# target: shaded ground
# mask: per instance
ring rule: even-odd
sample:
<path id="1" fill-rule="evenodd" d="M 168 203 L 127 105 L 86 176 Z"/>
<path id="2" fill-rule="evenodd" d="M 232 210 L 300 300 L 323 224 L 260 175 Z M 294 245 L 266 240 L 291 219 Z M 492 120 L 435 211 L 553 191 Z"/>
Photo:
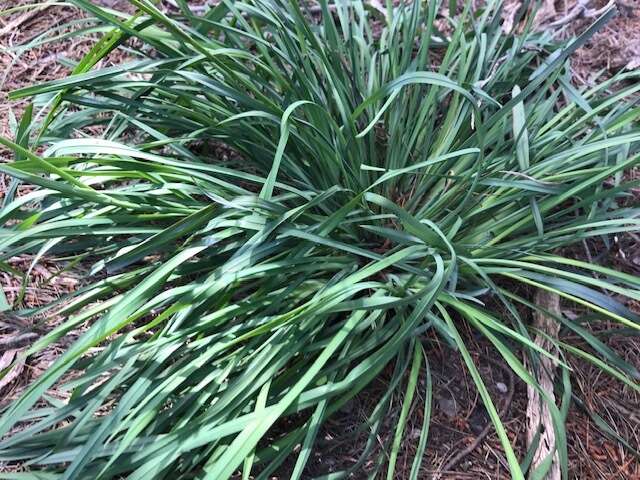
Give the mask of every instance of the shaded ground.
<path id="1" fill-rule="evenodd" d="M 428 444 L 420 476 L 424 479 L 510 479 L 509 470 L 498 438 L 492 429 L 473 451 L 460 455 L 461 450 L 476 444 L 476 439 L 490 420 L 459 356 L 432 337 L 425 342 L 433 378 L 433 409 Z M 596 412 L 608 422 L 616 432 L 636 448 L 640 445 L 640 397 L 623 384 L 608 377 L 592 366 L 574 358 L 567 360 L 574 371 L 573 392 L 584 400 L 586 409 L 574 404 L 569 411 L 567 428 L 570 479 L 640 479 L 640 461 L 616 442 L 602 434 L 587 411 Z M 465 340 L 492 397 L 518 456 L 522 459 L 526 450 L 526 425 L 524 415 L 527 403 L 526 386 L 516 380 L 490 347 L 478 341 L 471 331 L 466 331 Z M 384 383 L 378 381 L 352 401 L 349 407 L 328 422 L 314 463 L 309 470 L 314 475 L 325 474 L 352 464 L 360 453 L 365 435 L 353 437 L 354 425 L 364 421 L 384 389 Z M 414 403 L 407 431 L 415 433 L 413 441 L 403 445 L 396 479 L 408 478 L 423 416 L 423 399 L 420 395 Z M 608 344 L 634 366 L 640 366 L 640 341 L 636 338 L 612 335 Z M 392 437 L 396 418 L 390 417 L 380 435 L 380 444 Z M 353 477 L 364 480 L 375 465 L 371 461 L 361 474 Z M 403 399 L 397 398 L 395 402 L 399 411 Z M 575 338 L 560 339 L 578 345 Z"/>
<path id="2" fill-rule="evenodd" d="M 470 479 L 483 478 L 510 478 L 498 438 L 492 431 L 470 452 L 461 458 L 454 458 L 462 450 L 474 443 L 489 419 L 458 355 L 452 353 L 433 336 L 425 339 L 434 381 L 432 420 L 427 451 L 420 478 Z M 588 412 L 596 412 L 635 448 L 640 448 L 640 396 L 623 384 L 604 375 L 597 368 L 570 357 L 568 362 L 574 370 L 573 390 L 584 402 L 584 407 L 572 406 L 568 421 L 570 473 L 573 479 L 640 479 L 640 462 L 614 440 L 602 434 Z M 0 19 L 0 135 L 11 136 L 13 117 L 20 117 L 22 103 L 9 103 L 5 97 L 8 91 L 27 85 L 68 75 L 70 68 L 67 59 L 78 60 L 91 47 L 91 40 L 64 39 L 35 47 L 21 53 L 10 49 L 24 43 L 37 42 L 40 35 L 56 36 L 83 26 L 80 11 L 69 7 L 51 6 L 32 15 L 23 9 Z M 589 84 L 599 75 L 610 75 L 622 69 L 631 69 L 640 67 L 640 0 L 618 2 L 621 14 L 573 56 L 572 65 L 578 83 Z M 357 426 L 367 418 L 385 386 L 383 375 L 326 423 L 308 473 L 318 474 L 344 468 L 357 459 L 363 435 L 356 433 Z M 31 258 L 19 257 L 7 262 L 16 271 L 0 273 L 0 283 L 10 303 L 33 307 L 45 304 L 78 287 L 82 273 L 77 267 L 66 272 L 64 263 L 49 259 L 40 262 L 30 271 L 26 282 L 22 277 L 31 265 Z M 524 454 L 526 390 L 501 364 L 491 349 L 477 341 L 472 332 L 466 331 L 466 340 L 503 419 L 518 455 Z M 587 3 L 566 0 L 544 3 L 541 21 L 560 36 L 567 36 L 585 27 L 592 19 L 589 15 L 607 3 L 602 0 Z M 11 363 L 19 351 L 55 324 L 55 318 L 39 324 L 37 319 L 28 325 L 8 314 L 0 317 L 0 369 Z M 28 359 L 0 382 L 0 403 L 7 402 L 50 365 L 74 335 Z M 578 249 L 575 254 L 582 257 L 602 255 L 623 270 L 636 275 L 640 274 L 640 238 L 631 234 L 620 238 L 610 251 L 604 252 L 599 244 L 591 246 L 589 253 Z M 422 419 L 424 383 L 423 379 L 407 428 L 407 432 L 417 432 L 415 441 L 403 445 L 397 478 L 407 478 Z M 630 363 L 640 369 L 640 339 L 611 333 L 608 337 L 608 345 Z M 380 443 L 392 435 L 395 418 L 390 417 L 381 432 Z M 6 178 L 0 176 L 0 202 L 11 184 Z M 127 5 L 126 0 L 100 0 L 112 7 Z M 0 9 L 10 8 L 25 2 L 4 0 Z M 376 466 L 370 462 L 365 465 L 361 478 Z M 561 340 L 578 345 L 576 338 L 566 337 Z M 29 192 L 29 186 L 20 186 L 18 194 Z M 395 398 L 394 403 L 398 412 L 403 399 Z M 593 325 L 598 329 L 610 329 L 612 325 Z M 9 158 L 8 152 L 0 150 L 0 157 Z M 108 61 L 117 62 L 123 58 L 115 56 Z"/>

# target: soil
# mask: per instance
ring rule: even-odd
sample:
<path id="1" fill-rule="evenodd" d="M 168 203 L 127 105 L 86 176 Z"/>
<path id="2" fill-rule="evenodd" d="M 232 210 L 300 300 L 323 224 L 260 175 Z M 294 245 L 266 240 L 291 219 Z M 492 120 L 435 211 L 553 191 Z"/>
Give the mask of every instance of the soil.
<path id="1" fill-rule="evenodd" d="M 453 458 L 460 450 L 473 443 L 489 420 L 461 360 L 434 336 L 424 340 L 433 376 L 433 406 L 428 445 L 420 478 L 465 479 L 487 478 L 496 479 L 509 478 L 508 470 L 497 435 L 492 430 L 473 451 L 451 463 Z M 640 479 L 640 461 L 611 436 L 604 435 L 590 414 L 596 412 L 634 448 L 640 449 L 640 395 L 620 382 L 602 374 L 598 369 L 579 359 L 569 357 L 567 361 L 574 371 L 572 390 L 582 401 L 581 407 L 575 401 L 568 414 L 568 437 L 570 478 L 589 479 Z M 7 93 L 20 87 L 66 76 L 70 73 L 69 60 L 78 60 L 89 50 L 92 40 L 65 39 L 39 45 L 23 52 L 14 48 L 46 35 L 52 37 L 82 26 L 82 12 L 70 6 L 49 6 L 32 15 L 28 9 L 0 16 L 0 135 L 11 137 L 12 126 L 21 115 L 23 103 L 7 101 Z M 620 14 L 573 56 L 571 63 L 577 84 L 588 85 L 601 76 L 608 76 L 620 70 L 640 69 L 640 0 L 618 1 Z M 385 379 L 382 375 L 324 425 L 308 474 L 316 475 L 346 468 L 358 458 L 362 437 L 356 430 L 366 418 L 385 388 Z M 26 283 L 22 274 L 28 271 L 32 259 L 18 257 L 7 262 L 16 272 L 0 272 L 0 283 L 10 303 L 31 307 L 45 304 L 75 289 L 81 283 L 82 273 L 77 267 L 66 272 L 64 264 L 52 259 L 41 261 L 30 271 Z M 526 388 L 504 368 L 493 350 L 467 330 L 464 335 L 498 409 L 504 411 L 503 420 L 518 456 L 524 455 Z M 573 0 L 559 0 L 554 3 L 546 0 L 540 26 L 561 37 L 571 37 L 589 24 L 592 12 L 606 5 L 604 0 L 588 2 L 585 9 Z M 0 369 L 12 362 L 16 354 L 38 335 L 54 326 L 57 319 L 38 320 L 28 323 L 6 314 L 0 318 Z M 20 365 L 0 383 L 0 403 L 7 403 L 49 366 L 72 339 L 73 334 Z M 618 268 L 635 275 L 640 274 L 640 237 L 630 234 L 619 238 L 611 250 L 602 253 Z M 608 338 L 608 346 L 640 370 L 640 338 L 613 333 Z M 406 431 L 418 435 L 424 413 L 422 409 L 424 385 L 423 378 Z M 417 438 L 403 445 L 396 478 L 408 478 Z M 390 416 L 381 432 L 380 442 L 393 435 L 394 417 Z M 127 0 L 99 0 L 113 8 L 130 8 Z M 602 250 L 602 245 L 593 244 L 589 253 L 576 248 L 575 255 L 584 258 Z M 26 0 L 3 0 L 0 11 L 25 4 Z M 0 202 L 11 183 L 0 176 Z M 567 336 L 560 340 L 584 348 L 575 337 Z M 361 478 L 376 467 L 372 460 L 365 465 Z M 509 2 L 504 12 L 515 11 L 518 2 Z M 11 159 L 7 150 L 0 150 L 0 161 Z M 127 57 L 114 55 L 107 62 L 122 62 Z M 394 398 L 395 412 L 399 412 L 402 398 Z M 598 324 L 592 328 L 609 330 L 613 325 Z M 21 186 L 18 195 L 28 192 L 29 186 Z M 631 305 L 637 312 L 639 305 Z"/>

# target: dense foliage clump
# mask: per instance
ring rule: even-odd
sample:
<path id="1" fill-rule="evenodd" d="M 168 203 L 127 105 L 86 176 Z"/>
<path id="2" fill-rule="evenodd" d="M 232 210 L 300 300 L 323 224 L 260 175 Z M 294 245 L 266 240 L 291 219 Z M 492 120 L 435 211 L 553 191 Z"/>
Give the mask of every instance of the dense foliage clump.
<path id="1" fill-rule="evenodd" d="M 39 188 L 25 196 L 7 199 L 2 209 L 1 259 L 24 254 L 92 266 L 84 286 L 61 301 L 20 315 L 60 314 L 65 321 L 24 353 L 35 353 L 83 324 L 89 327 L 42 376 L 3 412 L 0 422 L 0 461 L 22 461 L 51 478 L 222 479 L 237 475 L 266 478 L 288 460 L 291 478 L 301 478 L 322 423 L 388 367 L 392 373 L 388 388 L 363 426 L 369 437 L 356 464 L 329 478 L 342 478 L 360 470 L 377 446 L 377 433 L 395 395 L 405 393 L 397 429 L 379 464 L 392 479 L 410 403 L 425 371 L 428 404 L 430 383 L 421 335 L 433 329 L 465 362 L 503 445 L 513 478 L 522 478 L 528 462 L 516 457 L 488 392 L 458 330 L 464 322 L 490 342 L 520 379 L 539 388 L 522 358 L 535 370 L 539 356 L 554 355 L 562 371 L 559 406 L 550 403 L 562 472 L 568 475 L 564 420 L 571 397 L 569 369 L 562 359 L 565 347 L 637 389 L 638 373 L 584 327 L 590 319 L 607 319 L 634 331 L 640 324 L 621 299 L 640 299 L 640 280 L 605 267 L 560 255 L 562 247 L 639 228 L 638 209 L 623 206 L 630 187 L 621 173 L 640 164 L 640 111 L 634 102 L 638 73 L 627 73 L 588 89 L 573 86 L 567 58 L 616 12 L 608 11 L 580 36 L 560 46 L 547 34 L 533 31 L 525 4 L 515 23 L 519 33 L 503 31 L 499 0 L 472 12 L 471 1 L 453 9 L 444 33 L 437 1 L 375 11 L 360 1 L 320 3 L 312 13 L 295 1 L 271 0 L 224 1 L 201 15 L 179 0 L 180 11 L 169 16 L 149 0 L 132 0 L 134 15 L 99 7 L 88 0 L 70 0 L 90 14 L 88 31 L 103 35 L 70 77 L 15 91 L 13 97 L 34 97 L 12 140 L 0 140 L 15 151 L 15 162 L 0 165 L 0 171 Z M 586 316 L 573 318 L 545 312 L 589 344 L 589 353 L 561 344 L 553 355 L 534 344 L 529 321 L 532 289 L 548 290 L 579 306 Z M 115 66 L 96 67 L 115 48 L 129 48 L 130 62 Z M 429 419 L 426 415 L 410 477 L 417 478 L 427 439 Z M 45 394 L 55 383 L 73 393 L 63 404 Z M 383 30 L 372 32 L 372 17 Z"/>

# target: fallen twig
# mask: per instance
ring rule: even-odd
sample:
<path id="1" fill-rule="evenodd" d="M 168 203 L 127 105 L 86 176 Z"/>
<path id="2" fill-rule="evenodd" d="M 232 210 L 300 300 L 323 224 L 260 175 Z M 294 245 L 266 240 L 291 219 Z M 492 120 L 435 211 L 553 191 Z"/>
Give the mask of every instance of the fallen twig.
<path id="1" fill-rule="evenodd" d="M 559 480 L 561 476 L 560 468 L 556 446 L 556 441 L 551 412 L 548 404 L 543 399 L 540 391 L 544 391 L 549 402 L 555 402 L 554 383 L 556 365 L 553 360 L 542 355 L 535 369 L 531 365 L 532 375 L 538 380 L 539 390 L 527 384 L 527 392 L 528 400 L 526 413 L 527 423 L 527 445 L 530 449 L 539 434 L 538 445 L 533 457 L 531 468 L 532 471 L 544 463 L 548 456 L 552 454 L 552 462 L 545 478 L 549 480 Z M 534 326 L 540 333 L 535 336 L 534 343 L 546 351 L 552 351 L 554 347 L 552 339 L 558 337 L 559 323 L 552 317 L 542 312 L 547 311 L 561 316 L 560 301 L 558 294 L 539 289 L 535 297 L 535 303 L 542 309 L 534 312 Z"/>
<path id="2" fill-rule="evenodd" d="M 592 9 L 586 8 L 590 1 L 591 0 L 578 0 L 572 9 L 563 17 L 549 24 L 546 28 L 556 28 L 567 24 L 580 17 L 591 18 L 598 16 L 616 4 L 615 0 L 611 0 L 603 7 L 599 9 Z"/>

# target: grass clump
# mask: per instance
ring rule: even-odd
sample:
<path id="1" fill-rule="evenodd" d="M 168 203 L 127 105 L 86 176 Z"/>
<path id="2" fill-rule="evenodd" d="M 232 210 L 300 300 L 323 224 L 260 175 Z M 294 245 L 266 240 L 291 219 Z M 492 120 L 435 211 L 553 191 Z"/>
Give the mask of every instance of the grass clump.
<path id="1" fill-rule="evenodd" d="M 149 0 L 131 0 L 133 15 L 107 9 L 86 0 L 70 1 L 93 17 L 103 36 L 67 78 L 15 91 L 12 98 L 34 97 L 12 140 L 0 140 L 15 151 L 16 161 L 0 166 L 2 172 L 39 188 L 26 196 L 7 199 L 2 209 L 1 259 L 24 254 L 92 265 L 84 287 L 60 301 L 19 315 L 61 314 L 65 322 L 31 346 L 26 355 L 36 352 L 87 321 L 90 327 L 0 418 L 0 461 L 23 461 L 53 478 L 231 478 L 266 478 L 293 457 L 290 478 L 301 478 L 322 423 L 392 364 L 392 380 L 364 427 L 370 436 L 356 464 L 327 478 L 343 478 L 360 470 L 372 451 L 380 425 L 396 393 L 405 392 L 400 420 L 379 473 L 392 479 L 409 409 L 427 363 L 420 336 L 431 329 L 463 357 L 502 443 L 513 478 L 524 478 L 528 462 L 517 458 L 482 379 L 458 330 L 464 321 L 490 342 L 521 380 L 537 385 L 521 361 L 524 354 L 533 366 L 544 351 L 534 344 L 526 313 L 538 308 L 513 285 L 542 288 L 580 305 L 596 316 L 638 331 L 638 319 L 619 298 L 640 300 L 639 279 L 611 269 L 559 255 L 560 249 L 592 237 L 607 238 L 639 227 L 637 208 L 619 206 L 632 185 L 621 174 L 640 163 L 640 131 L 633 96 L 640 88 L 635 71 L 584 89 L 573 87 L 567 58 L 616 13 L 610 9 L 581 35 L 562 46 L 530 27 L 531 19 L 521 18 L 522 32 L 502 32 L 499 1 L 490 1 L 478 12 L 464 2 L 445 34 L 436 28 L 437 1 L 385 9 L 381 32 L 373 33 L 370 19 L 381 14 L 360 1 L 319 3 L 319 15 L 292 1 L 270 0 L 224 1 L 200 16 L 179 0 L 179 12 L 169 15 Z M 592 347 L 586 358 L 637 390 L 639 374 L 584 327 L 587 317 L 556 319 Z M 563 475 L 568 476 L 564 421 L 571 396 L 570 375 L 559 344 L 562 404 L 551 406 Z M 129 63 L 100 69 L 97 62 L 136 37 Z M 427 415 L 410 476 L 417 479 L 429 429 Z M 57 383 L 72 393 L 68 402 L 57 402 L 45 393 Z M 275 438 L 268 433 L 289 415 L 300 419 Z M 500 315 L 485 307 L 488 299 L 505 307 Z M 627 78 L 635 81 L 615 90 L 611 86 Z M 222 144 L 231 153 L 222 160 L 217 153 Z"/>

